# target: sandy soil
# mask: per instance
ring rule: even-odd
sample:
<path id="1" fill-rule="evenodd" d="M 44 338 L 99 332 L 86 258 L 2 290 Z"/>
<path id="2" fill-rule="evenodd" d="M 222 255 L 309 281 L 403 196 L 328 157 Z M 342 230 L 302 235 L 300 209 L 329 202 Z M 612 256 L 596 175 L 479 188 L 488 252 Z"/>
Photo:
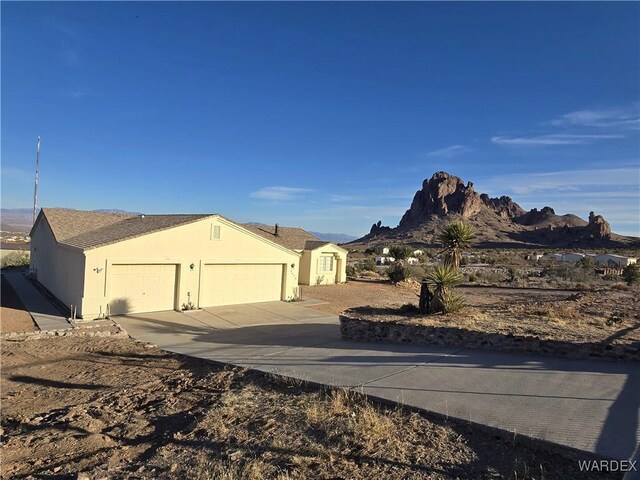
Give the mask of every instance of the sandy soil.
<path id="1" fill-rule="evenodd" d="M 10 285 L 3 275 L 1 276 L 0 305 L 0 333 L 23 332 L 37 331 L 38 328 L 29 314 L 24 309 L 24 307 Z"/>
<path id="2" fill-rule="evenodd" d="M 606 342 L 640 348 L 640 291 L 636 288 L 619 287 L 587 292 L 486 287 L 459 287 L 458 292 L 463 295 L 467 307 L 458 312 L 446 315 L 412 316 L 410 321 L 428 325 L 445 326 L 505 334 L 536 336 L 540 338 L 567 341 L 577 343 L 595 343 Z M 312 307 L 331 313 L 337 314 L 348 308 L 363 306 L 390 307 L 380 310 L 380 320 L 386 318 L 397 321 L 407 314 L 396 311 L 398 306 L 409 303 L 417 305 L 419 286 L 416 282 L 406 282 L 396 285 L 387 283 L 350 282 L 344 285 L 319 286 L 306 288 L 306 295 L 329 303 Z"/>
<path id="3" fill-rule="evenodd" d="M 205 478 L 209 479 L 312 478 L 386 479 L 505 478 L 522 479 L 617 478 L 579 473 L 577 463 L 554 453 L 538 452 L 498 438 L 468 426 L 434 420 L 403 410 L 377 407 L 352 394 L 324 392 L 295 382 L 241 369 L 231 369 L 205 361 L 177 356 L 126 338 L 65 338 L 2 342 L 2 466 L 2 478 L 127 478 L 146 479 Z"/>

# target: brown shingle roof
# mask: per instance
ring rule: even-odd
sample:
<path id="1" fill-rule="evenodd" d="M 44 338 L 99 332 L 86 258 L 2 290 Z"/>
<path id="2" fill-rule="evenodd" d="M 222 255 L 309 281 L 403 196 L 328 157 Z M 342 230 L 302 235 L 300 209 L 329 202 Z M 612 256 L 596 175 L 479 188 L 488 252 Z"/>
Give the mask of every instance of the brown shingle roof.
<path id="1" fill-rule="evenodd" d="M 56 239 L 60 243 L 79 248 L 85 250 L 111 244 L 196 221 L 213 215 L 210 214 L 178 215 L 143 215 L 119 214 L 62 209 L 43 208 L 42 212 L 50 225 Z"/>
<path id="2" fill-rule="evenodd" d="M 307 249 L 307 243 L 312 242 L 321 244 L 314 247 L 330 243 L 324 242 L 312 234 L 299 227 L 284 227 L 278 226 L 278 236 L 275 235 L 275 226 L 250 224 L 243 224 L 242 227 L 284 247 L 294 250 L 303 250 Z"/>

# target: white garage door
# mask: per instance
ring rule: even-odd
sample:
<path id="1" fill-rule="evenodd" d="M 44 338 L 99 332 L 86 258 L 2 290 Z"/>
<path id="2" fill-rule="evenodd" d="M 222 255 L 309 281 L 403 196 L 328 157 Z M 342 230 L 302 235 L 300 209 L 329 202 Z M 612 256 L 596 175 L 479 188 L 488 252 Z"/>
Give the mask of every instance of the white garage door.
<path id="1" fill-rule="evenodd" d="M 112 265 L 110 276 L 110 313 L 114 315 L 126 313 L 148 312 L 174 309 L 175 303 L 176 277 L 176 265 L 156 265 L 147 264 L 143 265 Z"/>
<path id="2" fill-rule="evenodd" d="M 281 299 L 283 266 L 279 264 L 238 264 L 226 265 L 216 264 L 214 265 L 205 265 L 203 270 L 202 277 L 200 307 L 282 300 Z"/>

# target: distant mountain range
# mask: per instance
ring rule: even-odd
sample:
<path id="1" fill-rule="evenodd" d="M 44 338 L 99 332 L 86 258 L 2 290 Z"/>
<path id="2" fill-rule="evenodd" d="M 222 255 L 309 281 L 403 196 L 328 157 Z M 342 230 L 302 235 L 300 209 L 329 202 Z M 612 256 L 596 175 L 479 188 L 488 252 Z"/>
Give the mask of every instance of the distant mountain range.
<path id="1" fill-rule="evenodd" d="M 351 244 L 375 245 L 392 242 L 422 244 L 437 243 L 437 233 L 451 220 L 463 220 L 475 227 L 477 235 L 476 245 L 487 247 L 516 247 L 520 246 L 568 248 L 611 247 L 640 247 L 640 238 L 623 236 L 613 233 L 608 222 L 601 216 L 591 212 L 588 221 L 572 214 L 556 215 L 553 209 L 547 206 L 539 210 L 535 208 L 527 212 L 509 197 L 505 196 L 494 198 L 475 192 L 472 182 L 464 183 L 460 178 L 444 172 L 438 172 L 424 181 L 421 189 L 417 191 L 409 208 L 395 228 L 384 226 L 379 222 L 373 225 L 369 233 Z"/>
<path id="2" fill-rule="evenodd" d="M 10 209 L 2 208 L 0 211 L 0 230 L 21 233 L 28 233 L 32 225 L 32 209 L 26 208 Z M 335 243 L 345 243 L 356 239 L 356 236 L 339 233 L 332 233 L 310 232 L 322 240 Z M 94 212 L 107 213 L 114 213 L 139 215 L 141 212 L 131 212 L 123 210 L 113 209 L 98 209 Z M 259 225 L 259 223 L 251 222 L 253 224 Z"/>

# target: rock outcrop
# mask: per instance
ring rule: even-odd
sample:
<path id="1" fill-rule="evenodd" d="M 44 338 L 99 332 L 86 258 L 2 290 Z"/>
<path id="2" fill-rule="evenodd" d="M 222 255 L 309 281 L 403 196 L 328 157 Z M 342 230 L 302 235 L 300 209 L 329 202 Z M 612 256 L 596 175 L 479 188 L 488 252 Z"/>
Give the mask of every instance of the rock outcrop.
<path id="1" fill-rule="evenodd" d="M 550 219 L 556 216 L 555 211 L 550 207 L 546 206 L 539 210 L 534 208 L 528 212 L 522 214 L 514 219 L 515 222 L 520 224 L 529 226 L 541 224 Z"/>
<path id="2" fill-rule="evenodd" d="M 382 226 L 382 222 L 378 220 L 378 222 L 373 224 L 370 230 L 369 235 L 374 236 L 376 236 L 382 233 L 388 232 L 391 231 L 391 227 L 387 226 Z"/>
<path id="3" fill-rule="evenodd" d="M 399 228 L 408 228 L 419 224 L 429 216 L 434 215 L 442 216 L 450 214 L 458 214 L 465 218 L 469 218 L 481 211 L 485 204 L 480 197 L 474 190 L 472 182 L 468 182 L 466 186 L 459 177 L 453 176 L 445 172 L 437 172 L 430 179 L 424 180 L 422 187 L 414 196 L 411 206 L 404 215 L 399 224 Z"/>
<path id="4" fill-rule="evenodd" d="M 415 194 L 410 207 L 404 214 L 396 228 L 384 227 L 381 221 L 373 224 L 369 233 L 362 238 L 350 243 L 387 242 L 429 244 L 438 242 L 438 234 L 446 224 L 453 220 L 463 219 L 476 229 L 477 243 L 495 248 L 520 244 L 531 246 L 547 246 L 555 248 L 636 245 L 640 248 L 640 239 L 613 234 L 609 225 L 602 216 L 591 213 L 588 222 L 573 214 L 557 215 L 553 208 L 546 206 L 539 210 L 535 208 L 527 212 L 507 196 L 493 198 L 476 192 L 472 182 L 465 183 L 459 177 L 440 171 L 423 181 L 421 189 Z"/>
<path id="5" fill-rule="evenodd" d="M 595 215 L 592 210 L 589 215 L 589 222 L 586 228 L 588 237 L 592 239 L 599 240 L 606 240 L 611 238 L 611 229 L 609 223 L 600 215 Z"/>
<path id="6" fill-rule="evenodd" d="M 482 193 L 480 197 L 484 204 L 494 210 L 497 214 L 503 218 L 513 218 L 526 214 L 525 210 L 523 209 L 508 196 L 502 196 L 498 198 L 491 198 L 486 194 Z"/>

